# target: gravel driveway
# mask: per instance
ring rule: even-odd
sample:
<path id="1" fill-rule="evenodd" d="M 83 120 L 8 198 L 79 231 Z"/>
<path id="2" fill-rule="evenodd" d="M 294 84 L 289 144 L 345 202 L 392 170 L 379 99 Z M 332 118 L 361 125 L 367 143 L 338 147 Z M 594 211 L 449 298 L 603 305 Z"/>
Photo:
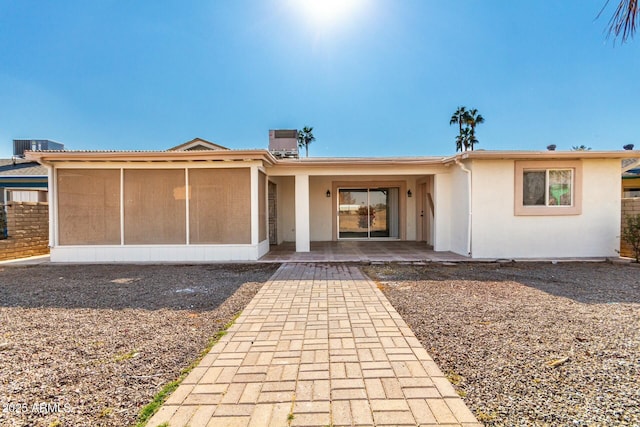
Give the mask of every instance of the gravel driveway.
<path id="1" fill-rule="evenodd" d="M 640 268 L 600 263 L 536 264 L 523 263 L 500 265 L 465 264 L 454 266 L 434 264 L 424 266 L 406 265 L 369 266 L 363 269 L 374 279 L 409 325 L 479 419 L 489 425 L 558 425 L 587 426 L 640 425 Z"/>
<path id="2" fill-rule="evenodd" d="M 125 426 L 134 423 L 140 408 L 149 402 L 163 385 L 177 378 L 181 370 L 192 362 L 206 346 L 209 339 L 242 310 L 278 266 L 273 264 L 246 264 L 242 265 L 109 265 L 0 267 L 0 426 Z"/>

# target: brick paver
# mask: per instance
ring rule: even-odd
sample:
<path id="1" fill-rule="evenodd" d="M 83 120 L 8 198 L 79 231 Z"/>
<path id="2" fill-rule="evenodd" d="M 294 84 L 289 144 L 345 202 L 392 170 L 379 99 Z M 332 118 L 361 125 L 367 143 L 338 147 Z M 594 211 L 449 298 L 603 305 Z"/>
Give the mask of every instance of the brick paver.
<path id="1" fill-rule="evenodd" d="M 368 426 L 401 425 L 414 426 L 446 424 L 472 427 L 480 425 L 406 324 L 384 296 L 356 267 L 345 265 L 290 263 L 281 266 L 250 303 L 228 332 L 177 389 L 147 425 L 154 427 L 166 422 L 172 427 L 192 426 Z"/>

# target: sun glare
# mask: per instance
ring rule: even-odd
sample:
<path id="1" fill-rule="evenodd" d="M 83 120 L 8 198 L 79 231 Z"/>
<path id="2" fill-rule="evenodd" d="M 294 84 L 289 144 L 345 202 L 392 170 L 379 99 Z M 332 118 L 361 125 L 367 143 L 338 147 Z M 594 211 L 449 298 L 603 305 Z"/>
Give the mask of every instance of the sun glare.
<path id="1" fill-rule="evenodd" d="M 294 2 L 311 21 L 319 25 L 326 26 L 332 25 L 341 21 L 348 19 L 355 11 L 361 7 L 363 0 L 294 0 Z"/>

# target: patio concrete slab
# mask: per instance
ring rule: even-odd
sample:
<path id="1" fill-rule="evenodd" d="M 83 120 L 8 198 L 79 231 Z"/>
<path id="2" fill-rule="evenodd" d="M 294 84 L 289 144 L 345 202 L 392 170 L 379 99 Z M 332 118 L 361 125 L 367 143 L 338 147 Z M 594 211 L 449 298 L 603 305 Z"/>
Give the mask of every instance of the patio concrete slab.
<path id="1" fill-rule="evenodd" d="M 188 426 L 399 426 L 440 425 L 481 426 L 412 332 L 379 289 L 355 267 L 346 264 L 284 263 L 253 299 L 228 332 L 189 375 L 150 421 L 149 427 L 168 423 L 171 427 Z"/>
<path id="2" fill-rule="evenodd" d="M 259 262 L 433 262 L 459 262 L 470 261 L 470 258 L 450 252 L 436 252 L 424 242 L 406 241 L 357 241 L 342 240 L 327 242 L 311 242 L 310 252 L 295 252 L 295 243 L 286 242 L 280 245 L 271 246 L 270 252 L 260 258 Z"/>

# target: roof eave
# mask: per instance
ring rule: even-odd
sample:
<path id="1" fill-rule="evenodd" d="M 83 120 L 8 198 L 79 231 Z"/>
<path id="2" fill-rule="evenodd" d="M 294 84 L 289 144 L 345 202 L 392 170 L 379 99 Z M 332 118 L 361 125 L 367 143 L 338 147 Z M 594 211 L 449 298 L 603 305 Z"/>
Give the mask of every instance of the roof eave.
<path id="1" fill-rule="evenodd" d="M 467 151 L 445 159 L 445 163 L 455 162 L 455 160 L 523 160 L 549 160 L 558 159 L 567 160 L 590 159 L 613 159 L 640 158 L 640 151 L 621 150 L 619 151 Z"/>
<path id="2" fill-rule="evenodd" d="M 334 158 L 312 159 L 277 159 L 277 166 L 283 166 L 300 168 L 317 167 L 325 167 L 348 166 L 356 164 L 359 166 L 387 166 L 410 165 L 442 165 L 443 161 L 442 157 L 428 158 Z"/>
<path id="3" fill-rule="evenodd" d="M 274 164 L 277 160 L 266 150 L 203 150 L 201 151 L 124 152 L 65 152 L 29 151 L 25 152 L 25 158 L 44 164 L 48 164 L 58 162 L 95 162 L 99 161 L 110 162 L 137 162 L 170 161 L 217 160 L 241 160 L 250 161 L 252 160 L 263 161 L 268 164 Z"/>

